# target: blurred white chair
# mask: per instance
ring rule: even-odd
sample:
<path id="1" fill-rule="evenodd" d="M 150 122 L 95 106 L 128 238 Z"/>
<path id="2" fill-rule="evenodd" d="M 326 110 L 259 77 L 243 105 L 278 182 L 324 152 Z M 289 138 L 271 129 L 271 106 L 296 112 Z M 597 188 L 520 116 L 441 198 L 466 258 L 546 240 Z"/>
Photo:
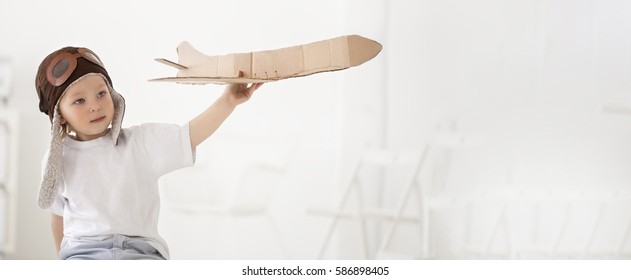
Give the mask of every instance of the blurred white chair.
<path id="1" fill-rule="evenodd" d="M 391 157 L 392 161 L 400 161 L 410 163 L 413 167 L 411 176 L 407 178 L 404 190 L 394 208 L 390 210 L 384 209 L 380 209 L 381 216 L 389 217 L 390 224 L 379 246 L 376 257 L 381 259 L 393 256 L 398 259 L 402 255 L 389 251 L 389 247 L 395 232 L 400 223 L 412 221 L 419 224 L 421 235 L 421 258 L 426 258 L 429 246 L 429 212 L 427 195 L 425 194 L 420 181 L 420 174 L 429 152 L 429 146 L 426 145 L 424 149 L 420 153 L 409 153 L 402 155 L 395 155 Z M 415 198 L 419 211 L 419 215 L 411 219 L 404 215 L 404 210 L 408 205 L 410 198 Z"/>
<path id="2" fill-rule="evenodd" d="M 321 245 L 317 258 L 322 259 L 338 223 L 342 219 L 348 219 L 359 220 L 361 231 L 361 238 L 363 254 L 366 259 L 370 258 L 366 220 L 371 219 L 388 220 L 392 222 L 388 234 L 384 240 L 384 244 L 380 249 L 385 249 L 390 241 L 392 233 L 395 229 L 397 224 L 401 222 L 413 222 L 418 223 L 422 220 L 420 216 L 410 216 L 404 215 L 402 210 L 415 190 L 417 193 L 417 202 L 420 203 L 421 191 L 416 179 L 420 171 L 422 163 L 427 152 L 427 149 L 422 150 L 392 151 L 380 149 L 375 149 L 365 148 L 354 161 L 351 171 L 342 186 L 343 191 L 341 199 L 338 205 L 335 209 L 307 209 L 307 214 L 334 217 L 326 233 L 325 239 Z M 406 166 L 411 167 L 411 174 L 409 174 L 408 184 L 401 199 L 396 209 L 369 209 L 364 206 L 360 174 L 363 168 L 368 166 L 374 166 L 382 168 L 386 168 L 394 166 Z M 347 210 L 346 207 L 353 193 L 355 194 L 357 203 L 356 209 Z"/>
<path id="3" fill-rule="evenodd" d="M 267 163 L 257 163 L 245 168 L 237 188 L 233 193 L 230 198 L 223 203 L 201 203 L 179 202 L 169 202 L 169 208 L 173 211 L 188 215 L 194 215 L 225 216 L 234 219 L 253 217 L 258 217 L 266 219 L 269 225 L 276 242 L 285 258 L 289 256 L 288 250 L 285 247 L 281 233 L 277 224 L 273 217 L 268 211 L 268 207 L 273 196 L 274 190 L 277 186 L 285 174 L 285 167 Z"/>
<path id="4" fill-rule="evenodd" d="M 625 115 L 630 116 L 631 114 L 631 106 L 628 105 L 630 104 L 606 104 L 608 105 L 603 105 L 602 109 L 601 109 L 603 113 L 612 114 Z"/>
<path id="5" fill-rule="evenodd" d="M 535 197 L 530 197 L 527 201 L 533 208 L 533 222 L 535 229 L 540 228 L 545 221 L 540 213 L 543 204 L 554 205 L 563 210 L 563 215 L 559 215 L 559 227 L 546 246 L 525 251 L 524 253 L 536 254 L 536 256 L 546 258 L 615 259 L 628 259 L 628 252 L 625 257 L 624 250 L 631 233 L 631 215 L 621 215 L 630 209 L 631 201 L 631 192 L 627 191 L 602 189 L 595 188 L 590 190 L 582 189 L 562 189 L 554 191 L 549 191 L 542 195 Z M 578 228 L 586 230 L 580 230 L 581 234 L 577 236 Z M 607 246 L 602 246 L 604 239 Z M 601 244 L 600 248 L 594 244 Z M 538 230 L 533 230 L 534 234 Z"/>
<path id="6" fill-rule="evenodd" d="M 422 177 L 428 175 L 424 170 L 435 160 L 431 155 L 442 149 L 453 150 L 476 147 L 483 143 L 486 139 L 480 135 L 473 135 L 466 137 L 461 134 L 449 131 L 436 131 L 431 140 L 420 149 L 404 151 L 395 151 L 379 149 L 365 149 L 354 162 L 349 175 L 343 183 L 341 200 L 335 209 L 307 209 L 308 214 L 334 217 L 327 231 L 317 257 L 322 258 L 328 246 L 333 233 L 341 219 L 357 220 L 360 224 L 363 255 L 366 259 L 370 258 L 366 224 L 367 220 L 382 220 L 386 226 L 385 233 L 378 244 L 374 258 L 419 258 L 424 259 L 431 258 L 431 216 L 434 209 L 441 207 L 450 207 L 452 201 L 466 199 L 456 193 L 454 197 L 436 196 L 441 190 L 432 189 L 432 195 L 429 191 L 433 186 L 422 186 Z M 360 183 L 360 171 L 367 166 L 378 166 L 385 169 L 390 168 L 406 168 L 412 171 L 405 178 L 397 203 L 389 209 L 374 209 L 363 205 L 362 187 Z M 412 255 L 396 251 L 391 245 L 396 231 L 402 223 L 413 223 L 417 225 L 420 231 L 420 253 Z M 356 209 L 346 209 L 347 204 L 354 192 L 358 203 Z M 405 209 L 415 205 L 418 210 L 414 215 L 405 214 Z M 504 227 L 504 218 L 500 218 L 495 227 L 499 229 Z M 493 243 L 499 230 L 494 230 L 493 236 L 488 243 Z M 391 188 L 387 186 L 383 187 L 387 190 Z"/>
<path id="7" fill-rule="evenodd" d="M 17 217 L 17 165 L 19 147 L 18 146 L 18 111 L 6 108 L 0 109 L 0 257 L 5 254 L 14 252 L 16 239 Z"/>

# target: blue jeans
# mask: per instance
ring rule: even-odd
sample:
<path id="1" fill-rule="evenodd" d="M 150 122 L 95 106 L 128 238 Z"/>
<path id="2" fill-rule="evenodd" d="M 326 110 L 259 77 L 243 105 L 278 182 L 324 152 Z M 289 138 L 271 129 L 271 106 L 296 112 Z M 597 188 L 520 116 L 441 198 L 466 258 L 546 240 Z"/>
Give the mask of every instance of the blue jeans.
<path id="1" fill-rule="evenodd" d="M 165 259 L 156 249 L 146 242 L 140 239 L 116 234 L 111 237 L 101 241 L 73 241 L 71 246 L 61 249 L 59 253 L 59 259 L 64 260 L 163 260 Z"/>

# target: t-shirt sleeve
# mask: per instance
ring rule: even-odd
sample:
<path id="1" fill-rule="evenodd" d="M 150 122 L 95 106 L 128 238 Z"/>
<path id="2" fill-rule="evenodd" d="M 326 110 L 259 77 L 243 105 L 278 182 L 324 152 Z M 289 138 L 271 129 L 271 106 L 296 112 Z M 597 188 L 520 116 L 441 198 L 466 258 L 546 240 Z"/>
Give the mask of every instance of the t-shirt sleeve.
<path id="1" fill-rule="evenodd" d="M 182 126 L 174 124 L 144 124 L 140 126 L 144 147 L 146 151 L 149 163 L 158 177 L 175 170 L 193 165 L 195 161 L 195 151 L 191 146 L 190 142 L 189 127 L 188 123 Z"/>
<path id="2" fill-rule="evenodd" d="M 63 216 L 64 207 L 64 203 L 63 199 L 59 193 L 55 196 L 55 197 L 53 202 L 49 209 L 51 212 L 59 216 Z"/>
<path id="3" fill-rule="evenodd" d="M 64 204 L 63 199 L 58 191 L 51 206 L 50 206 L 49 210 L 53 213 L 59 216 L 63 216 Z M 41 177 L 43 178 L 45 171 L 46 166 L 49 155 L 49 149 L 45 154 L 42 160 L 41 165 Z M 62 182 L 56 182 L 56 184 L 60 184 Z M 39 196 L 39 191 L 38 194 Z"/>

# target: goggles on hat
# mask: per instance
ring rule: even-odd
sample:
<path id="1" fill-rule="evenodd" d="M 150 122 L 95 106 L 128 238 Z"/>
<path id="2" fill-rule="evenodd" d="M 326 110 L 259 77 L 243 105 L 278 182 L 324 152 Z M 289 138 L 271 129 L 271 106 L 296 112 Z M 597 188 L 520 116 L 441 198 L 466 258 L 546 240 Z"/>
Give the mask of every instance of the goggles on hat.
<path id="1" fill-rule="evenodd" d="M 59 86 L 63 84 L 71 75 L 77 67 L 77 58 L 82 57 L 87 60 L 103 68 L 104 68 L 103 64 L 95 53 L 90 50 L 86 48 L 79 48 L 77 53 L 64 52 L 59 54 L 53 58 L 46 71 L 46 75 L 48 82 L 54 86 Z"/>

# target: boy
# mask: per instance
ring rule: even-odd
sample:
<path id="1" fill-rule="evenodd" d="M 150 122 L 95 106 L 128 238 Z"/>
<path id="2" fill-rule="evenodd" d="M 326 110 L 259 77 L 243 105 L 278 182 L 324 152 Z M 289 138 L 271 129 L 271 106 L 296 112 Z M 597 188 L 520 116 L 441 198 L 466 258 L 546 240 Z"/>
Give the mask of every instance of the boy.
<path id="1" fill-rule="evenodd" d="M 123 97 L 113 89 L 112 82 L 103 64 L 95 53 L 86 48 L 66 47 L 49 54 L 39 66 L 35 82 L 39 100 L 39 110 L 48 115 L 52 125 L 51 145 L 43 160 L 43 177 L 38 200 L 39 207 L 52 211 L 52 231 L 60 259 L 169 259 L 168 247 L 157 231 L 159 209 L 158 178 L 168 172 L 194 164 L 195 148 L 213 133 L 238 105 L 248 100 L 263 83 L 228 85 L 222 95 L 206 110 L 183 126 L 168 124 L 145 124 L 128 128 L 121 128 L 125 105 Z"/>

